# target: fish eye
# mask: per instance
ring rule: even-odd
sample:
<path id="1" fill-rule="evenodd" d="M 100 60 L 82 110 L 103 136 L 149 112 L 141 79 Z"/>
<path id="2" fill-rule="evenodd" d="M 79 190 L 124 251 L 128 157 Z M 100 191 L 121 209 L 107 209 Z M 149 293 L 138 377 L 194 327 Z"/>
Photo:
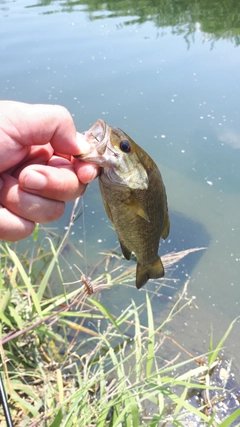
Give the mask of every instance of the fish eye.
<path id="1" fill-rule="evenodd" d="M 130 141 L 124 140 L 120 142 L 120 147 L 121 151 L 123 151 L 125 153 L 129 153 L 131 150 L 131 146 L 129 142 Z"/>

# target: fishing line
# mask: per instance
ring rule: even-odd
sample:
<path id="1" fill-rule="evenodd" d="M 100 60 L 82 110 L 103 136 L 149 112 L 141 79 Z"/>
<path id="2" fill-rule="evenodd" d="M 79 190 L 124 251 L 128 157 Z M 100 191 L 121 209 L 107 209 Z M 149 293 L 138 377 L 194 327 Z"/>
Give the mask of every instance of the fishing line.
<path id="1" fill-rule="evenodd" d="M 85 217 L 84 200 L 84 196 L 82 196 L 81 201 L 82 207 L 82 211 L 83 229 L 83 238 L 84 252 L 85 268 L 85 272 L 87 276 L 88 274 L 87 255 L 87 251 L 86 236 L 86 230 Z"/>
<path id="2" fill-rule="evenodd" d="M 88 266 L 87 268 L 87 255 L 86 234 L 85 216 L 84 201 L 84 196 L 81 196 L 75 200 L 73 207 L 72 212 L 70 216 L 70 220 L 68 224 L 69 233 L 67 238 L 69 239 L 71 235 L 70 230 L 71 226 L 76 226 L 76 222 L 82 215 L 82 220 L 83 240 L 83 250 L 84 254 L 83 256 L 85 264 L 85 269 L 87 273 Z M 72 267 L 72 264 L 68 262 L 62 253 L 60 251 L 59 255 L 67 265 L 69 269 L 78 281 L 71 283 L 76 283 L 81 281 L 77 276 Z M 77 211 L 78 205 L 80 202 L 80 207 Z M 84 274 L 81 269 L 80 268 L 81 274 Z"/>

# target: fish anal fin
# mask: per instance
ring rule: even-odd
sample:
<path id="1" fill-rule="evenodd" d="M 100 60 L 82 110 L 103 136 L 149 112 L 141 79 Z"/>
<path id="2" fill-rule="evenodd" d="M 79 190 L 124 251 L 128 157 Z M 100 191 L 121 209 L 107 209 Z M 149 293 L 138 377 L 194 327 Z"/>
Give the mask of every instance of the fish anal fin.
<path id="1" fill-rule="evenodd" d="M 165 239 L 167 238 L 170 230 L 170 221 L 168 213 L 167 213 L 165 221 L 165 223 L 163 231 L 161 235 L 162 238 Z"/>
<path id="2" fill-rule="evenodd" d="M 160 257 L 158 257 L 156 261 L 153 264 L 145 266 L 138 263 L 137 265 L 136 278 L 136 287 L 139 289 L 143 287 L 149 279 L 160 278 L 164 276 L 164 268 Z"/>
<path id="3" fill-rule="evenodd" d="M 129 261 L 131 258 L 131 251 L 129 251 L 125 245 L 120 241 L 122 240 L 119 240 L 121 248 L 123 255 L 125 258 L 125 259 Z"/>
<path id="4" fill-rule="evenodd" d="M 140 202 L 134 197 L 131 197 L 126 201 L 125 202 L 130 209 L 137 215 L 141 217 L 148 222 L 150 222 L 149 218 L 146 211 L 145 212 L 144 208 Z"/>

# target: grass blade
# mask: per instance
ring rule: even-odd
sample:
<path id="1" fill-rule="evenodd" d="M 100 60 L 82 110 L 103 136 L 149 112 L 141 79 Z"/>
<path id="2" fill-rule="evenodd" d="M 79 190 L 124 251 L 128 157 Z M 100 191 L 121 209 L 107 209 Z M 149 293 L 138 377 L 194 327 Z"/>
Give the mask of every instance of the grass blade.
<path id="1" fill-rule="evenodd" d="M 30 280 L 19 259 L 14 251 L 10 249 L 11 248 L 7 245 L 6 245 L 8 253 L 9 253 L 11 259 L 17 268 L 25 286 L 26 286 L 32 299 L 35 309 L 40 317 L 42 317 L 42 315 L 40 303 L 37 295 Z"/>
<path id="2" fill-rule="evenodd" d="M 219 427 L 231 427 L 232 423 L 236 420 L 239 419 L 239 423 L 238 426 L 240 426 L 240 409 L 239 407 L 236 411 L 229 416 L 223 421 L 219 424 Z"/>
<path id="3" fill-rule="evenodd" d="M 91 299 L 89 299 L 93 305 L 97 307 L 103 314 L 103 315 L 107 317 L 111 323 L 116 329 L 119 333 L 124 340 L 124 336 L 122 332 L 117 323 L 108 309 L 99 302 L 95 300 Z"/>
<path id="4" fill-rule="evenodd" d="M 146 375 L 147 379 L 150 376 L 152 369 L 154 358 L 154 352 L 155 338 L 154 325 L 152 309 L 148 294 L 146 294 L 147 313 L 148 317 L 148 337 L 147 358 Z"/>
<path id="5" fill-rule="evenodd" d="M 49 238 L 48 240 L 53 254 L 53 257 L 40 283 L 37 294 L 37 295 L 40 301 L 41 300 L 48 285 L 50 277 L 53 271 L 54 267 L 59 265 L 58 262 L 58 256 L 62 246 L 62 244 L 58 247 L 57 251 L 56 251 L 52 242 Z M 63 280 L 60 269 L 58 267 L 58 273 L 59 271 L 61 283 L 63 283 Z"/>
<path id="6" fill-rule="evenodd" d="M 239 315 L 238 317 L 233 320 L 229 326 L 227 330 L 219 342 L 214 351 L 211 352 L 209 356 L 209 366 L 210 366 L 214 363 L 218 356 L 220 351 L 222 348 L 225 341 L 229 335 L 233 327 L 236 322 L 240 317 Z"/>

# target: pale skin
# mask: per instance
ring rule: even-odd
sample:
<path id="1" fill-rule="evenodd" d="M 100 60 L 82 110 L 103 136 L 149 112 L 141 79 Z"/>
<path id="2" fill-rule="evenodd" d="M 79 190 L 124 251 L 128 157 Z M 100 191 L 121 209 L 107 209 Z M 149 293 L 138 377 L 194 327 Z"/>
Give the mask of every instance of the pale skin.
<path id="1" fill-rule="evenodd" d="M 10 241 L 20 240 L 30 235 L 33 231 L 36 223 L 43 223 L 55 221 L 63 214 L 66 202 L 73 200 L 82 195 L 88 183 L 97 177 L 99 170 L 96 166 L 76 160 L 73 156 L 87 151 L 86 142 L 76 130 L 73 120 L 69 112 L 63 107 L 55 105 L 27 104 L 11 101 L 0 101 L 0 239 Z"/>

